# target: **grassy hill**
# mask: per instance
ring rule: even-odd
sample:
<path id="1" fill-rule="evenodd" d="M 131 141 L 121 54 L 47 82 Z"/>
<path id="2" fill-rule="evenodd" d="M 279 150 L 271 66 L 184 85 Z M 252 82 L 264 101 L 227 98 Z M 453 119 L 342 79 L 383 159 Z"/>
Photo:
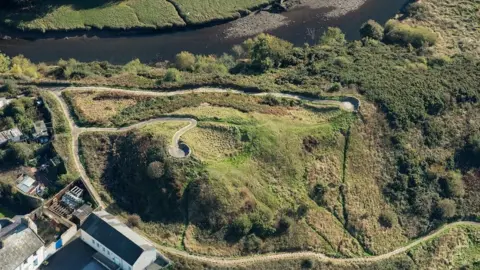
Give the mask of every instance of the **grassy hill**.
<path id="1" fill-rule="evenodd" d="M 141 229 L 155 239 L 163 234 L 170 234 L 169 240 L 158 240 L 197 253 L 228 255 L 279 250 L 313 249 L 335 256 L 356 256 L 364 254 L 364 242 L 358 241 L 345 219 L 354 207 L 345 202 L 345 198 L 357 192 L 344 188 L 351 181 L 344 173 L 346 144 L 349 139 L 349 126 L 362 125 L 354 115 L 332 107 L 317 108 L 296 102 L 272 106 L 265 103 L 265 98 L 225 93 L 206 93 L 168 97 L 170 104 L 178 104 L 177 99 L 188 102 L 180 106 L 167 108 L 161 103 L 162 97 L 140 101 L 139 95 L 122 94 L 122 101 L 109 110 L 116 112 L 106 117 L 111 120 L 121 119 L 123 124 L 144 120 L 142 111 L 159 113 L 149 118 L 162 115 L 194 117 L 199 120 L 198 126 L 181 139 L 193 149 L 193 156 L 185 160 L 175 160 L 164 154 L 173 133 L 186 123 L 160 123 L 146 126 L 131 133 L 85 133 L 80 136 L 82 158 L 89 174 L 113 208 L 121 212 L 139 213 L 145 222 Z M 95 120 L 84 122 L 89 116 L 98 115 L 97 109 L 118 98 L 118 93 L 88 91 L 88 103 L 84 91 L 65 92 L 83 124 L 92 124 Z M 387 238 L 403 240 L 400 227 L 394 225 L 389 230 L 372 225 L 378 231 L 389 231 L 374 239 L 368 239 L 375 244 L 374 252 L 389 249 Z M 164 173 L 157 181 L 148 177 L 148 166 L 155 161 L 163 163 Z M 366 209 L 377 217 L 388 207 L 381 197 L 376 197 L 376 208 Z M 372 236 L 374 231 L 364 232 L 362 227 L 357 233 Z M 372 218 L 369 222 L 378 224 L 378 219 Z M 129 115 L 136 115 L 134 119 L 123 118 Z M 188 224 L 184 232 L 179 229 Z M 348 203 L 356 204 L 357 198 Z"/>

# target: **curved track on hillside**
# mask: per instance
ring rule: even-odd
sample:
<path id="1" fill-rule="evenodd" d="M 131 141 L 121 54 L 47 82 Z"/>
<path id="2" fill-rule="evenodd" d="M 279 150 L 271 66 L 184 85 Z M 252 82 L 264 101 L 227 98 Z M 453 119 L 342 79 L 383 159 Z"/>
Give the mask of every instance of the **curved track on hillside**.
<path id="1" fill-rule="evenodd" d="M 321 253 L 306 251 L 264 254 L 250 256 L 225 258 L 200 255 L 195 255 L 173 248 L 163 246 L 156 244 L 157 249 L 167 253 L 204 263 L 209 263 L 224 267 L 244 266 L 243 267 L 257 263 L 263 263 L 271 261 L 285 260 L 314 259 L 327 263 L 331 263 L 339 265 L 360 264 L 372 263 L 388 259 L 397 255 L 399 255 L 419 245 L 435 238 L 449 229 L 459 226 L 466 225 L 480 227 L 480 223 L 464 221 L 460 221 L 458 222 L 450 223 L 440 228 L 426 236 L 417 239 L 405 246 L 384 254 L 368 257 L 346 258 L 337 258 L 329 257 Z"/>
<path id="2" fill-rule="evenodd" d="M 82 177 L 86 187 L 95 198 L 101 207 L 104 207 L 100 197 L 92 185 L 80 161 L 78 149 L 78 138 L 80 134 L 88 131 L 95 132 L 123 132 L 142 127 L 149 124 L 157 122 L 182 121 L 190 123 L 176 132 L 172 138 L 172 142 L 171 147 L 176 147 L 179 152 L 178 144 L 181 136 L 190 130 L 196 127 L 197 121 L 191 118 L 176 118 L 168 117 L 152 119 L 135 124 L 128 127 L 116 128 L 88 128 L 76 126 L 67 104 L 61 96 L 61 92 L 67 90 L 85 90 L 106 91 L 127 92 L 134 95 L 165 96 L 169 96 L 202 92 L 205 93 L 228 93 L 248 94 L 258 96 L 272 95 L 276 97 L 289 98 L 308 101 L 314 103 L 339 106 L 342 110 L 353 111 L 358 111 L 359 101 L 356 105 L 347 101 L 324 100 L 288 94 L 274 93 L 259 93 L 251 94 L 240 91 L 219 89 L 215 88 L 201 88 L 194 90 L 190 90 L 170 92 L 137 91 L 108 88 L 83 87 L 81 88 L 69 88 L 58 90 L 52 90 L 56 96 L 62 107 L 64 113 L 67 117 L 72 133 L 72 147 L 76 166 Z M 158 249 L 166 253 L 205 263 L 213 264 L 224 267 L 229 267 L 251 265 L 257 263 L 282 260 L 303 259 L 313 258 L 323 262 L 346 265 L 347 264 L 362 264 L 384 260 L 395 256 L 405 252 L 414 247 L 432 239 L 451 228 L 463 225 L 468 225 L 480 227 L 480 223 L 464 221 L 461 221 L 448 224 L 425 236 L 417 239 L 405 246 L 399 248 L 387 253 L 375 256 L 351 258 L 335 258 L 329 257 L 322 253 L 306 251 L 278 253 L 239 257 L 216 257 L 190 254 L 190 253 L 173 248 L 155 244 Z M 170 154 L 175 157 L 176 154 L 169 150 Z"/>

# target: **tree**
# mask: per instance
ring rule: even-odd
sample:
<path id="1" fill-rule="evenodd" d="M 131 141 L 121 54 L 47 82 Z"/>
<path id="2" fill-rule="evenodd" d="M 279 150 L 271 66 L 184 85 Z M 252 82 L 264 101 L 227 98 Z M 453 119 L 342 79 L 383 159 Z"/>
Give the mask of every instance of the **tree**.
<path id="1" fill-rule="evenodd" d="M 4 54 L 0 53 L 0 73 L 3 73 L 8 72 L 8 71 L 10 67 L 11 61 L 9 57 Z"/>
<path id="2" fill-rule="evenodd" d="M 230 226 L 231 231 L 234 235 L 239 236 L 243 236 L 248 234 L 252 228 L 252 223 L 249 218 L 247 214 L 242 214 L 234 220 Z"/>
<path id="3" fill-rule="evenodd" d="M 329 27 L 325 33 L 321 36 L 320 40 L 320 44 L 325 45 L 341 45 L 345 44 L 346 40 L 345 39 L 345 35 L 341 30 L 340 28 L 333 27 Z"/>
<path id="4" fill-rule="evenodd" d="M 270 35 L 266 34 L 261 34 L 254 38 L 255 39 L 250 39 L 244 42 L 244 46 L 250 49 L 249 53 L 252 60 L 252 64 L 256 67 L 262 71 L 266 70 L 273 67 L 279 67 L 284 64 L 291 53 L 293 46 L 293 44 Z"/>
<path id="5" fill-rule="evenodd" d="M 11 95 L 16 95 L 20 92 L 19 91 L 18 87 L 15 81 L 11 80 L 7 80 L 4 85 L 1 89 L 1 91 L 7 92 Z"/>
<path id="6" fill-rule="evenodd" d="M 460 172 L 450 171 L 444 176 L 439 178 L 439 183 L 443 190 L 445 195 L 448 197 L 462 197 L 465 193 L 464 182 L 463 184 L 462 176 Z"/>
<path id="7" fill-rule="evenodd" d="M 424 46 L 424 45 L 429 46 L 435 44 L 437 39 L 437 35 L 429 29 L 425 27 L 417 26 L 411 26 L 392 19 L 387 22 L 385 26 L 385 36 L 388 41 L 404 45 L 411 45 L 418 48 Z"/>
<path id="8" fill-rule="evenodd" d="M 365 37 L 371 38 L 377 40 L 382 40 L 384 36 L 384 28 L 374 20 L 369 20 L 361 26 L 360 33 L 363 38 L 367 38 Z"/>
<path id="9" fill-rule="evenodd" d="M 455 201 L 454 201 L 450 199 L 444 199 L 440 201 L 439 201 L 436 208 L 435 214 L 437 218 L 442 219 L 447 219 L 455 216 L 456 212 L 456 206 Z"/>
<path id="10" fill-rule="evenodd" d="M 24 164 L 34 156 L 34 153 L 30 145 L 26 143 L 11 143 L 7 146 L 11 151 L 13 160 L 14 160 L 18 163 Z"/>
<path id="11" fill-rule="evenodd" d="M 186 51 L 182 51 L 182 52 L 176 55 L 175 64 L 176 68 L 180 70 L 192 70 L 194 65 L 196 61 L 195 55 L 194 55 L 191 53 Z"/>
<path id="12" fill-rule="evenodd" d="M 397 219 L 396 214 L 390 211 L 388 211 L 383 213 L 379 216 L 378 220 L 381 226 L 388 228 L 394 227 L 393 226 Z"/>
<path id="13" fill-rule="evenodd" d="M 164 165 L 162 162 L 156 161 L 155 162 L 151 162 L 148 166 L 147 170 L 147 174 L 150 179 L 157 179 L 161 178 L 164 174 Z"/>
<path id="14" fill-rule="evenodd" d="M 181 81 L 181 75 L 180 71 L 174 68 L 169 68 L 166 73 L 164 77 L 164 81 L 169 82 L 177 82 Z"/>

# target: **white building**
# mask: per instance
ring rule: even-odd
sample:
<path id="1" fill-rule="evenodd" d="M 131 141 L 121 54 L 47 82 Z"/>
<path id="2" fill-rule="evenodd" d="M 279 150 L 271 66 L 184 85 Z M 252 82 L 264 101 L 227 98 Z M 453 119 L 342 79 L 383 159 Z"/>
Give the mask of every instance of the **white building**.
<path id="1" fill-rule="evenodd" d="M 39 268 L 44 259 L 44 242 L 37 234 L 37 229 L 35 224 L 28 218 L 17 218 L 12 224 L 0 229 L 0 270 L 34 270 Z"/>
<path id="2" fill-rule="evenodd" d="M 99 211 L 91 214 L 85 221 L 80 228 L 81 239 L 101 254 L 124 270 L 141 270 L 145 269 L 150 265 L 154 263 L 157 258 L 157 252 L 154 246 L 106 211 Z"/>

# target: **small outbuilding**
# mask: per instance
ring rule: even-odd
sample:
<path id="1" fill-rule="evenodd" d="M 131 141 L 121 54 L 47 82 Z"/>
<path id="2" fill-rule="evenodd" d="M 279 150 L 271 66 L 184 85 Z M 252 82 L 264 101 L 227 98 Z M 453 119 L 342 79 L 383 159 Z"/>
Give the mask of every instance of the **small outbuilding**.
<path id="1" fill-rule="evenodd" d="M 23 134 L 17 127 L 14 128 L 0 132 L 0 145 L 4 144 L 10 141 L 13 142 L 18 142 L 22 141 L 22 138 Z"/>
<path id="2" fill-rule="evenodd" d="M 91 206 L 87 204 L 84 204 L 73 212 L 72 217 L 72 221 L 78 225 L 81 226 L 92 212 L 93 212 L 93 210 Z"/>
<path id="3" fill-rule="evenodd" d="M 41 143 L 45 143 L 49 141 L 49 136 L 47 127 L 44 121 L 38 121 L 34 123 L 34 129 L 33 138 L 39 142 Z"/>

